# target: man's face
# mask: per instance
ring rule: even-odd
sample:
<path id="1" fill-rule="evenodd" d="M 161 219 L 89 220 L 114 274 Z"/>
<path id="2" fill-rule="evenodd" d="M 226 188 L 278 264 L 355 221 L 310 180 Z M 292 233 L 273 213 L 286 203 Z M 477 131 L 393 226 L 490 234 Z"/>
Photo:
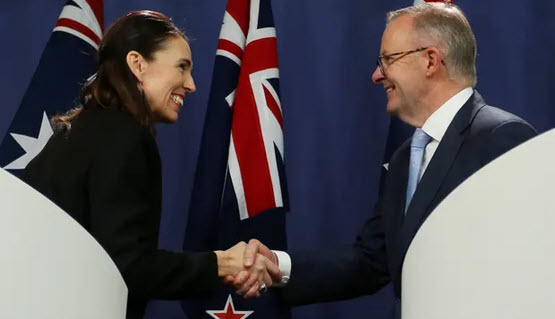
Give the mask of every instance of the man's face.
<path id="1" fill-rule="evenodd" d="M 422 69 L 423 63 L 418 64 L 419 58 L 423 55 L 420 51 L 407 54 L 401 54 L 388 57 L 389 54 L 410 51 L 418 49 L 417 45 L 410 35 L 412 31 L 412 18 L 409 16 L 400 16 L 389 23 L 384 32 L 382 37 L 380 55 L 384 56 L 381 60 L 385 74 L 384 76 L 378 66 L 371 77 L 374 83 L 383 85 L 388 98 L 387 111 L 390 114 L 395 115 L 406 122 L 409 119 L 414 117 L 417 110 L 417 104 L 423 84 L 425 71 Z"/>

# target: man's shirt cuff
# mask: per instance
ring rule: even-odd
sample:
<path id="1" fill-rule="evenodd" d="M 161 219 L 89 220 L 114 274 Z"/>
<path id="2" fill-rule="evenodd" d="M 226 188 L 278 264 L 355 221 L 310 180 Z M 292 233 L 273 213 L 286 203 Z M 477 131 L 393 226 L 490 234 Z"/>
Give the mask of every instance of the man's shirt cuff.
<path id="1" fill-rule="evenodd" d="M 286 285 L 291 275 L 291 270 L 292 266 L 290 257 L 287 253 L 283 251 L 273 250 L 278 260 L 278 265 L 280 270 L 282 274 L 282 277 L 281 282 L 272 284 L 272 287 L 282 287 Z"/>

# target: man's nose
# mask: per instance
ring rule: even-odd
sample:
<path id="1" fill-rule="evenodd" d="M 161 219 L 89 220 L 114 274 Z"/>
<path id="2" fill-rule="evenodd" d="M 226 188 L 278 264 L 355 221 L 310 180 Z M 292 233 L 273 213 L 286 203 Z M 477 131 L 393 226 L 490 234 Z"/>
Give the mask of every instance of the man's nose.
<path id="1" fill-rule="evenodd" d="M 385 79 L 385 77 L 382 73 L 379 67 L 380 66 L 376 66 L 376 67 L 373 73 L 371 78 L 373 82 L 373 83 L 378 84 L 383 80 Z"/>

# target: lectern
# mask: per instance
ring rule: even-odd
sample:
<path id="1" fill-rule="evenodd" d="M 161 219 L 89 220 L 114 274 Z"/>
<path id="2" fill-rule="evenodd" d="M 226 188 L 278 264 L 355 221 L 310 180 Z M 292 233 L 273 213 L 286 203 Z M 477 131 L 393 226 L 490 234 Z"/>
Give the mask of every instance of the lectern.
<path id="1" fill-rule="evenodd" d="M 127 288 L 117 268 L 105 251 L 78 223 L 53 203 L 32 188 L 4 170 L 0 169 L 0 318 L 21 319 L 39 318 L 46 319 L 125 319 Z"/>
<path id="2" fill-rule="evenodd" d="M 511 150 L 478 171 L 451 193 L 431 214 L 419 230 L 409 248 L 404 262 L 402 276 L 402 319 L 510 319 L 555 318 L 555 130 L 551 130 Z"/>

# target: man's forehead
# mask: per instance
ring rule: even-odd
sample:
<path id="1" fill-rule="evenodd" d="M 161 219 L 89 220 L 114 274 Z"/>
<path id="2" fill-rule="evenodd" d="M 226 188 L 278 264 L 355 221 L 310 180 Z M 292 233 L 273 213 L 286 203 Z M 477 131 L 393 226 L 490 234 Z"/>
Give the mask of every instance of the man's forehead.
<path id="1" fill-rule="evenodd" d="M 391 50 L 396 50 L 400 48 L 404 48 L 411 39 L 410 33 L 412 29 L 412 18 L 408 16 L 400 16 L 389 23 L 384 31 L 382 36 L 381 47 L 381 53 L 391 53 Z"/>

